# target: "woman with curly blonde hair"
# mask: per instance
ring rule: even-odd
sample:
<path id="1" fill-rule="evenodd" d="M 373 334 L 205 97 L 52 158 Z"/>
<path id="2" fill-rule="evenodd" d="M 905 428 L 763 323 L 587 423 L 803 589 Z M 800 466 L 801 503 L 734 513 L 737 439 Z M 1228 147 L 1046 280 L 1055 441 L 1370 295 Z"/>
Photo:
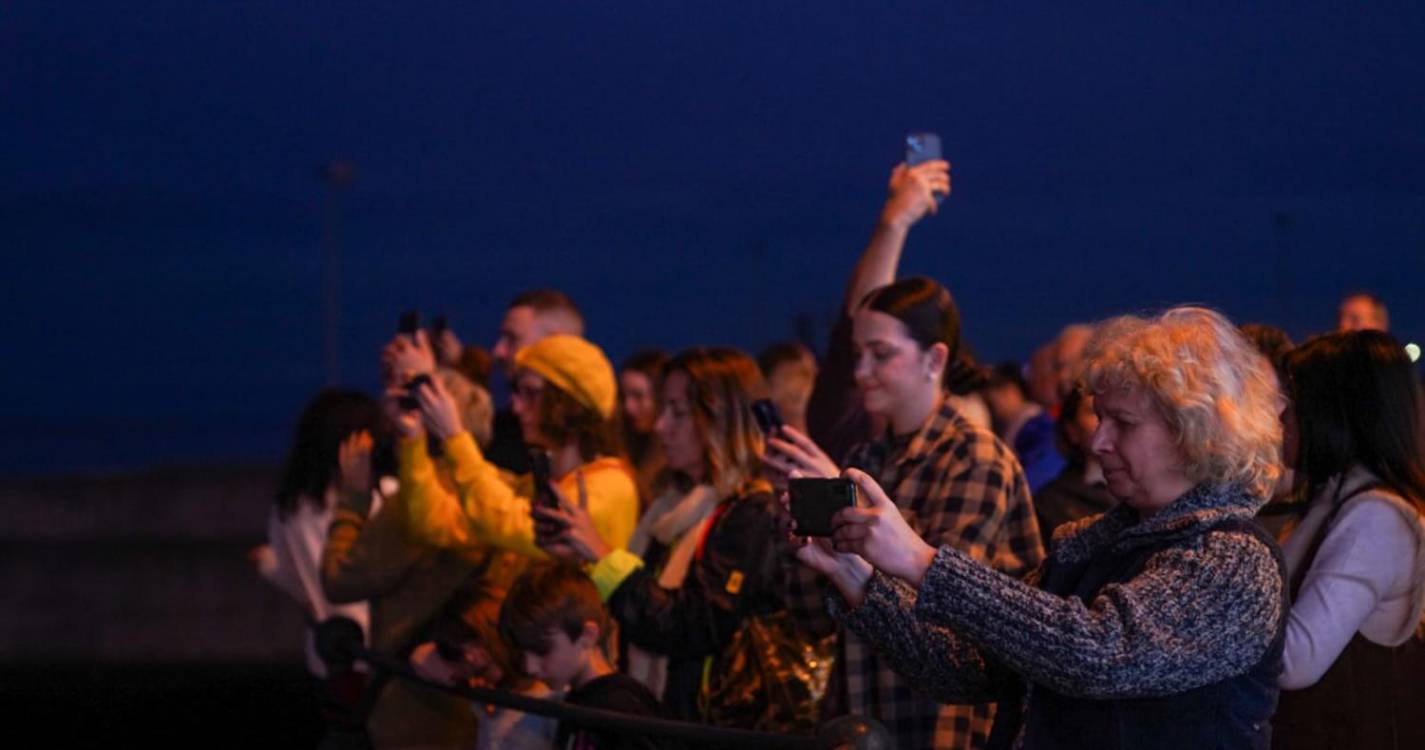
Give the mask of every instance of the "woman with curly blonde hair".
<path id="1" fill-rule="evenodd" d="M 861 472 L 848 471 L 868 503 L 838 513 L 833 539 L 803 545 L 797 556 L 830 577 L 838 591 L 827 602 L 845 625 L 869 641 L 914 685 L 946 702 L 1000 701 L 988 747 L 1059 748 L 1267 748 L 1281 662 L 1284 617 L 1283 564 L 1272 539 L 1251 521 L 1279 474 L 1280 393 L 1271 367 L 1223 316 L 1210 310 L 1181 306 L 1153 318 L 1123 317 L 1101 324 L 1089 346 L 1084 379 L 1100 421 L 1089 446 L 1102 462 L 1109 489 L 1121 504 L 1106 512 L 1059 528 L 1049 559 L 1024 581 L 988 569 L 949 546 L 930 547 L 911 529 L 877 484 Z"/>

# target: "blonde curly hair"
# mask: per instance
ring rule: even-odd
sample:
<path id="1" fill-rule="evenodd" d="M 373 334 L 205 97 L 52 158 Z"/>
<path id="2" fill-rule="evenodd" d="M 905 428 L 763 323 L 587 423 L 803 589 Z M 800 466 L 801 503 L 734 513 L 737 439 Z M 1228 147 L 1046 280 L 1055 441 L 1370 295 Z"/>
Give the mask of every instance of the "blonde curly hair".
<path id="1" fill-rule="evenodd" d="M 1086 349 L 1083 382 L 1088 391 L 1099 395 L 1111 389 L 1143 387 L 1169 426 L 1184 459 L 1184 474 L 1195 483 L 1239 483 L 1260 497 L 1269 497 L 1282 470 L 1281 457 L 1282 428 L 1279 416 L 1284 402 L 1273 368 L 1224 315 L 1206 308 L 1182 305 L 1154 317 L 1123 316 L 1100 323 Z"/>

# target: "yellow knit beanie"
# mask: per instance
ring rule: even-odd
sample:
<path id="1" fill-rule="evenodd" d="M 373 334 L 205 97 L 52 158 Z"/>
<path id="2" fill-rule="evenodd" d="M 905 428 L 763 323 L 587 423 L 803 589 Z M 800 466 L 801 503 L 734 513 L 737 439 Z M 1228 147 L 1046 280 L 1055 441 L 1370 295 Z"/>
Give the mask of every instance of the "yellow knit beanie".
<path id="1" fill-rule="evenodd" d="M 617 400 L 617 386 L 613 367 L 600 348 L 579 336 L 564 334 L 556 334 L 544 338 L 519 350 L 514 358 L 516 367 L 530 370 L 572 397 L 579 403 L 596 411 L 605 419 L 613 417 Z"/>

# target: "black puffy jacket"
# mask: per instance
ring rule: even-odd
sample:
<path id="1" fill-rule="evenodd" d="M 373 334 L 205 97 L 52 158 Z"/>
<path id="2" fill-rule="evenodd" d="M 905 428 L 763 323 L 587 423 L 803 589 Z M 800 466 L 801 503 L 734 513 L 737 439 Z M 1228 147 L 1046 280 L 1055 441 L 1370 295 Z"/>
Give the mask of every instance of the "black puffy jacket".
<path id="1" fill-rule="evenodd" d="M 654 547 L 645 558 L 648 564 L 625 579 L 607 601 L 608 609 L 618 623 L 624 639 L 648 651 L 669 656 L 664 705 L 673 718 L 701 720 L 697 702 L 706 658 L 721 652 L 748 614 L 768 614 L 784 608 L 785 544 L 778 530 L 776 502 L 770 493 L 761 492 L 722 500 L 682 587 L 673 591 L 657 585 L 657 570 L 667 549 Z"/>

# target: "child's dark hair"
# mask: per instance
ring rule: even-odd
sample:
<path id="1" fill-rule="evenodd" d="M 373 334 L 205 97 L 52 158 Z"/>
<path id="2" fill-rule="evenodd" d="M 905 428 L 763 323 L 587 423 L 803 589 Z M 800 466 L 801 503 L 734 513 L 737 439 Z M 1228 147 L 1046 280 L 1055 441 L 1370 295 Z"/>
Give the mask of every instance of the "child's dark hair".
<path id="1" fill-rule="evenodd" d="M 517 649 L 543 655 L 551 649 L 550 632 L 559 629 L 572 641 L 581 637 L 587 621 L 598 624 L 602 638 L 608 634 L 607 617 L 596 587 L 584 571 L 572 563 L 556 561 L 534 564 L 514 582 L 501 608 L 499 616 L 499 630 L 502 638 Z"/>

